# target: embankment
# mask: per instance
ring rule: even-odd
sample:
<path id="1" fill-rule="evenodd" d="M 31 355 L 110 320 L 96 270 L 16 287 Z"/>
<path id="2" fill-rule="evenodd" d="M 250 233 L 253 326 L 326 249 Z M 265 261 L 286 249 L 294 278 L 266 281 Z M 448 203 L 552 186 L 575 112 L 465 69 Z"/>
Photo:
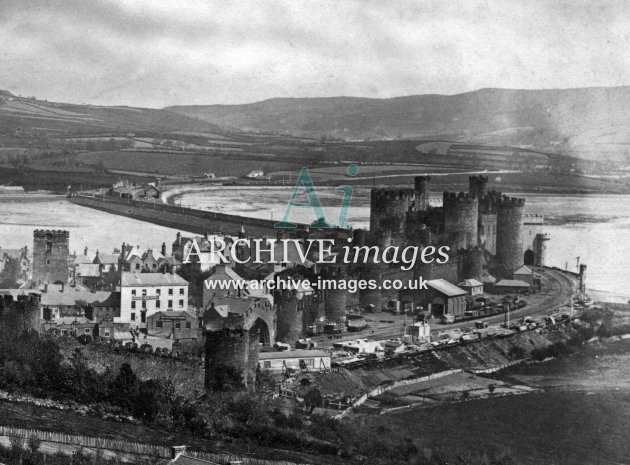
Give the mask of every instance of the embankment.
<path id="1" fill-rule="evenodd" d="M 165 204 L 159 201 L 150 202 L 119 198 L 110 196 L 100 196 L 76 195 L 69 199 L 72 203 L 106 212 L 156 224 L 197 234 L 224 234 L 237 236 L 243 226 L 249 235 L 257 237 L 276 236 L 277 232 L 274 221 L 205 211 Z M 303 224 L 297 227 L 305 227 Z"/>
<path id="2" fill-rule="evenodd" d="M 577 335 L 578 331 L 572 324 L 549 329 L 542 332 L 528 331 L 498 338 L 480 340 L 411 355 L 402 360 L 394 360 L 375 363 L 374 367 L 365 367 L 352 370 L 343 369 L 330 373 L 317 373 L 312 375 L 313 381 L 324 397 L 330 399 L 346 397 L 357 400 L 375 393 L 382 393 L 396 386 L 458 371 L 490 372 L 510 366 L 533 355 L 542 353 L 558 344 L 566 344 Z"/>

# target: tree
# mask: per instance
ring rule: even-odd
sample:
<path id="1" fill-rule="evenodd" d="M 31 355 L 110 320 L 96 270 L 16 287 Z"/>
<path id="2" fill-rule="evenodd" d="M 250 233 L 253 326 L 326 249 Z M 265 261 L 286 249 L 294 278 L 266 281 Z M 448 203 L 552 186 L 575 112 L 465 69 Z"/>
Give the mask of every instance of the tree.
<path id="1" fill-rule="evenodd" d="M 304 402 L 305 406 L 308 410 L 309 414 L 313 412 L 316 407 L 320 407 L 323 402 L 323 397 L 321 393 L 318 388 L 313 388 L 306 393 L 304 397 Z"/>

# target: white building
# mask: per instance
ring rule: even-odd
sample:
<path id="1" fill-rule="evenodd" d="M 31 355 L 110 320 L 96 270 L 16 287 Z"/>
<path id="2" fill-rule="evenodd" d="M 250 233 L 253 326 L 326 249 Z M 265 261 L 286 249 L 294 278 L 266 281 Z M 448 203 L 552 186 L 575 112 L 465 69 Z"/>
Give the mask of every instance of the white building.
<path id="1" fill-rule="evenodd" d="M 117 323 L 128 323 L 133 326 L 146 326 L 146 317 L 159 311 L 186 311 L 188 307 L 188 282 L 180 276 L 173 274 L 123 272 L 121 278 L 121 301 L 120 316 L 113 319 Z"/>
<path id="2" fill-rule="evenodd" d="M 265 175 L 263 171 L 261 170 L 252 170 L 247 176 L 247 178 L 263 178 Z"/>

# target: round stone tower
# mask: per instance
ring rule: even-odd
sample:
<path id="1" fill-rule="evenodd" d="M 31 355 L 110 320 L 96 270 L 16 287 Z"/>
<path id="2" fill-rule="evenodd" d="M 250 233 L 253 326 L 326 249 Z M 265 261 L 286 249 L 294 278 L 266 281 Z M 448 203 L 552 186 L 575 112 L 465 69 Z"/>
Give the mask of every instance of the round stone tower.
<path id="1" fill-rule="evenodd" d="M 377 311 L 380 311 L 382 302 L 382 294 L 380 289 L 365 289 L 359 291 L 359 304 L 362 309 L 370 308 L 368 307 L 372 304 Z M 381 281 L 381 267 L 377 264 L 370 264 L 370 265 L 362 269 L 360 275 L 360 279 L 371 280 L 375 280 L 380 287 Z"/>
<path id="2" fill-rule="evenodd" d="M 251 374 L 250 352 L 255 345 L 257 351 L 254 355 L 257 364 L 259 336 L 253 335 L 254 344 L 251 343 L 250 332 L 242 329 L 226 329 L 205 332 L 205 385 L 206 389 L 216 391 L 228 391 L 246 388 L 255 377 L 255 372 Z"/>
<path id="3" fill-rule="evenodd" d="M 505 277 L 511 277 L 511 273 L 523 265 L 524 260 L 523 253 L 523 226 L 522 222 L 525 203 L 525 199 L 519 198 L 512 198 L 504 196 L 501 201 L 496 202 L 497 213 L 496 254 L 496 259 L 499 265 L 502 266 Z"/>
<path id="4" fill-rule="evenodd" d="M 414 187 L 416 195 L 416 201 L 415 205 L 417 210 L 425 210 L 429 207 L 430 190 L 430 186 L 431 176 L 416 176 L 414 179 Z"/>
<path id="5" fill-rule="evenodd" d="M 472 249 L 467 251 L 462 258 L 462 279 L 480 279 L 483 274 L 483 251 L 481 247 L 476 247 Z"/>
<path id="6" fill-rule="evenodd" d="M 415 192 L 409 189 L 371 189 L 371 196 L 370 225 L 370 231 L 378 237 L 384 237 L 389 236 L 393 238 L 399 237 L 405 232 L 407 212 L 413 207 L 415 200 Z"/>
<path id="7" fill-rule="evenodd" d="M 479 206 L 478 199 L 474 196 L 460 192 L 459 194 L 447 192 L 444 192 L 443 197 L 444 225 L 444 231 L 448 236 L 452 245 L 455 249 L 464 249 L 476 246 L 478 239 L 478 211 Z"/>
<path id="8" fill-rule="evenodd" d="M 297 340 L 302 336 L 303 309 L 302 302 L 298 299 L 296 291 L 285 290 L 274 292 L 274 302 L 277 308 L 277 323 L 276 340 L 282 342 L 294 345 Z"/>
<path id="9" fill-rule="evenodd" d="M 367 238 L 367 231 L 364 229 L 356 229 L 352 231 L 353 238 L 352 245 L 354 246 L 358 246 L 360 247 L 365 246 Z"/>
<path id="10" fill-rule="evenodd" d="M 328 321 L 337 322 L 346 316 L 346 309 L 348 298 L 348 293 L 346 290 L 332 289 L 327 289 L 325 292 L 325 316 Z M 329 270 L 321 276 L 324 279 L 341 280 L 347 278 L 346 274 L 340 269 L 333 270 Z"/>
<path id="11" fill-rule="evenodd" d="M 488 190 L 488 176 L 478 175 L 480 176 L 469 176 L 469 193 L 477 197 L 478 198 L 482 198 L 486 197 Z"/>

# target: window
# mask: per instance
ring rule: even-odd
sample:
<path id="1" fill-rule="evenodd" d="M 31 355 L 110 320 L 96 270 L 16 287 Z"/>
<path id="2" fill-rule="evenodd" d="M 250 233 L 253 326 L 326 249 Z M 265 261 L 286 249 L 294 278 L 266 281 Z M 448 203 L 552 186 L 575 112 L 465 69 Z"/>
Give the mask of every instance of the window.
<path id="1" fill-rule="evenodd" d="M 184 288 L 180 288 L 179 290 L 179 294 L 182 295 L 184 295 Z"/>
<path id="2" fill-rule="evenodd" d="M 181 299 L 179 301 L 179 306 L 180 308 L 184 306 L 184 301 L 185 300 Z"/>
<path id="3" fill-rule="evenodd" d="M 161 295 L 161 289 L 159 288 L 157 289 L 156 290 L 156 295 L 159 296 Z"/>
<path id="4" fill-rule="evenodd" d="M 162 328 L 163 326 L 163 322 L 161 320 L 157 320 L 159 321 L 156 321 L 155 326 L 158 328 Z"/>
<path id="5" fill-rule="evenodd" d="M 136 301 L 132 301 L 131 304 L 131 308 L 134 309 L 136 308 Z"/>
<path id="6" fill-rule="evenodd" d="M 47 265 L 50 265 L 51 263 L 50 259 L 47 259 L 46 262 Z"/>
<path id="7" fill-rule="evenodd" d="M 161 302 L 160 300 L 156 300 L 156 308 L 160 308 Z"/>
<path id="8" fill-rule="evenodd" d="M 136 289 L 132 289 L 131 291 L 131 295 L 134 296 L 136 295 Z"/>
<path id="9" fill-rule="evenodd" d="M 187 329 L 191 329 L 191 322 L 186 322 L 186 327 Z"/>
<path id="10" fill-rule="evenodd" d="M 173 295 L 173 288 L 169 288 L 168 290 L 168 294 L 171 295 Z"/>
<path id="11" fill-rule="evenodd" d="M 145 296 L 147 295 L 147 289 L 143 289 L 142 291 L 142 295 Z"/>
<path id="12" fill-rule="evenodd" d="M 266 369 L 270 369 L 271 367 L 271 361 L 264 361 L 264 368 Z"/>
<path id="13" fill-rule="evenodd" d="M 135 268 L 136 270 L 140 270 L 140 264 L 138 263 L 136 263 Z"/>
<path id="14" fill-rule="evenodd" d="M 130 315 L 130 317 L 131 321 L 135 321 L 136 319 L 136 315 L 133 311 Z"/>
<path id="15" fill-rule="evenodd" d="M 84 332 L 88 335 L 91 334 L 91 329 L 89 328 L 85 328 Z"/>
<path id="16" fill-rule="evenodd" d="M 178 329 L 182 328 L 181 327 L 181 323 L 180 322 L 176 322 L 175 324 L 175 328 Z"/>
<path id="17" fill-rule="evenodd" d="M 142 305 L 141 305 L 143 309 L 146 309 L 147 307 L 147 303 L 144 299 L 142 302 Z"/>
<path id="18" fill-rule="evenodd" d="M 172 300 L 168 300 L 168 308 L 172 308 L 173 304 L 173 301 Z"/>
<path id="19" fill-rule="evenodd" d="M 104 337 L 108 337 L 110 336 L 110 332 L 109 329 L 105 329 L 104 332 Z"/>

